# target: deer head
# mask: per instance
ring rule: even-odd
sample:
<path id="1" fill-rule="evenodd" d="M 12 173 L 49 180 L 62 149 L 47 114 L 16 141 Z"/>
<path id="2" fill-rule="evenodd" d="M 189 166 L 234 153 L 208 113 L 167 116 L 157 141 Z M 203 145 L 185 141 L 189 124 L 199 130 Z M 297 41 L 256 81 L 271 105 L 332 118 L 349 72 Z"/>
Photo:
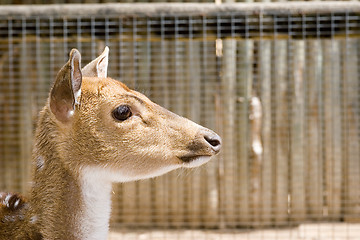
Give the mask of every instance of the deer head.
<path id="1" fill-rule="evenodd" d="M 169 111 L 156 104 L 140 93 L 130 89 L 122 83 L 107 77 L 108 48 L 106 48 L 103 54 L 81 70 L 81 55 L 75 48 L 71 51 L 69 60 L 59 72 L 50 94 L 48 108 L 53 128 L 56 132 L 59 149 L 61 153 L 63 163 L 71 169 L 79 171 L 90 168 L 112 182 L 122 182 L 153 177 L 181 167 L 189 168 L 199 166 L 209 161 L 210 157 L 218 153 L 221 147 L 221 139 L 216 133 Z"/>

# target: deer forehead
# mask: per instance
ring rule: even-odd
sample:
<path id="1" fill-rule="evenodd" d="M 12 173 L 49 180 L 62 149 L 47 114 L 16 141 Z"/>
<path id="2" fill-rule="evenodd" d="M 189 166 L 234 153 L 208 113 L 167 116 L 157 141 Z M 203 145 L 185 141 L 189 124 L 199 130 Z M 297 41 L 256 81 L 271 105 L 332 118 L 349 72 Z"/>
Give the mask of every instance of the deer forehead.
<path id="1" fill-rule="evenodd" d="M 166 111 L 161 107 L 154 103 L 144 95 L 136 91 L 130 89 L 124 84 L 116 80 L 109 78 L 83 78 L 83 84 L 81 90 L 81 104 L 86 106 L 82 109 L 87 109 L 83 112 L 87 114 L 91 111 L 96 114 L 96 105 L 99 109 L 98 108 L 98 112 L 107 113 L 112 110 L 121 105 L 130 105 L 134 114 L 146 114 L 146 116 L 150 118 L 155 115 L 168 115 Z"/>
<path id="2" fill-rule="evenodd" d="M 84 76 L 82 83 L 82 93 L 87 93 L 94 94 L 100 97 L 101 96 L 105 95 L 118 94 L 129 92 L 130 90 L 126 85 L 120 82 L 110 78 L 85 77 Z"/>
<path id="3" fill-rule="evenodd" d="M 126 99 L 127 103 L 132 101 L 144 104 L 144 105 L 148 105 L 152 103 L 149 99 L 140 93 L 130 89 L 124 84 L 116 80 L 109 78 L 83 78 L 83 84 L 81 90 L 83 97 L 80 101 L 83 101 L 85 97 L 90 99 L 90 101 L 106 101 L 111 103 L 116 104 L 120 103 Z"/>

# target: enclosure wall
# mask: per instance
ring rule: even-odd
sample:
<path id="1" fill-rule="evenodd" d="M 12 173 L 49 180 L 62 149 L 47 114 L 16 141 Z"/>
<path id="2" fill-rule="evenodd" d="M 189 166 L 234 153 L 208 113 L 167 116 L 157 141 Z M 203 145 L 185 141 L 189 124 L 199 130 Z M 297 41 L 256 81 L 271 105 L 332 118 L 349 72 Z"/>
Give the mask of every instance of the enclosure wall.
<path id="1" fill-rule="evenodd" d="M 354 222 L 360 219 L 360 14 L 357 8 L 325 8 L 320 11 L 295 9 L 277 11 L 257 6 L 243 10 L 236 5 L 228 10 L 214 5 L 207 5 L 212 11 L 193 11 L 192 5 L 185 5 L 181 11 L 162 11 L 160 7 L 148 14 L 146 7 L 134 6 L 134 12 L 121 13 L 100 4 L 91 15 L 70 13 L 54 15 L 13 12 L 8 14 L 0 9 L 0 190 L 27 192 L 30 185 L 32 143 L 37 116 L 48 95 L 48 91 L 57 72 L 67 60 L 69 51 L 73 48 L 81 50 L 83 66 L 96 56 L 108 45 L 110 49 L 109 70 L 108 75 L 145 94 L 155 102 L 218 132 L 223 137 L 223 151 L 206 166 L 193 170 L 179 170 L 158 178 L 131 183 L 119 184 L 114 187 L 112 226 L 132 227 L 193 228 L 229 228 L 269 226 L 291 226 L 305 222 L 332 221 Z"/>

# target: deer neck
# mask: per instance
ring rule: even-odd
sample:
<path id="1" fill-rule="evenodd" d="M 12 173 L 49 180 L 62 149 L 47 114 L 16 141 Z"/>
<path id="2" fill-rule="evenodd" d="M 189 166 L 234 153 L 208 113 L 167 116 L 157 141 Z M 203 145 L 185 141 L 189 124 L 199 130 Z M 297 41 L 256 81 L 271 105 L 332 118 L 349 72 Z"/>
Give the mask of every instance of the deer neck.
<path id="1" fill-rule="evenodd" d="M 32 219 L 37 228 L 45 239 L 64 239 L 79 240 L 86 239 L 90 240 L 95 239 L 107 239 L 109 221 L 111 209 L 111 181 L 102 180 L 101 173 L 89 167 L 79 168 L 69 168 L 64 163 L 74 157 L 70 154 L 66 154 L 58 150 L 58 144 L 51 139 L 42 139 L 41 136 L 48 136 L 51 134 L 39 134 L 38 140 L 35 144 L 34 160 L 35 170 L 30 200 L 31 209 L 29 219 Z M 45 131 L 51 131 L 51 127 L 48 126 Z"/>

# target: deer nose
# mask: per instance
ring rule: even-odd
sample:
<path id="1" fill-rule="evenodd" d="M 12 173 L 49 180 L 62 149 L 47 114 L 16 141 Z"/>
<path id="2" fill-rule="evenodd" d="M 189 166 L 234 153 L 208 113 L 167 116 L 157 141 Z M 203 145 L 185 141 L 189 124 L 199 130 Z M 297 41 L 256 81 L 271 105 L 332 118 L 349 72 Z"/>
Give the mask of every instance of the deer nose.
<path id="1" fill-rule="evenodd" d="M 221 147 L 221 140 L 220 136 L 213 132 L 207 132 L 204 136 L 204 138 L 206 141 L 210 146 L 215 153 L 216 154 L 220 151 Z"/>

